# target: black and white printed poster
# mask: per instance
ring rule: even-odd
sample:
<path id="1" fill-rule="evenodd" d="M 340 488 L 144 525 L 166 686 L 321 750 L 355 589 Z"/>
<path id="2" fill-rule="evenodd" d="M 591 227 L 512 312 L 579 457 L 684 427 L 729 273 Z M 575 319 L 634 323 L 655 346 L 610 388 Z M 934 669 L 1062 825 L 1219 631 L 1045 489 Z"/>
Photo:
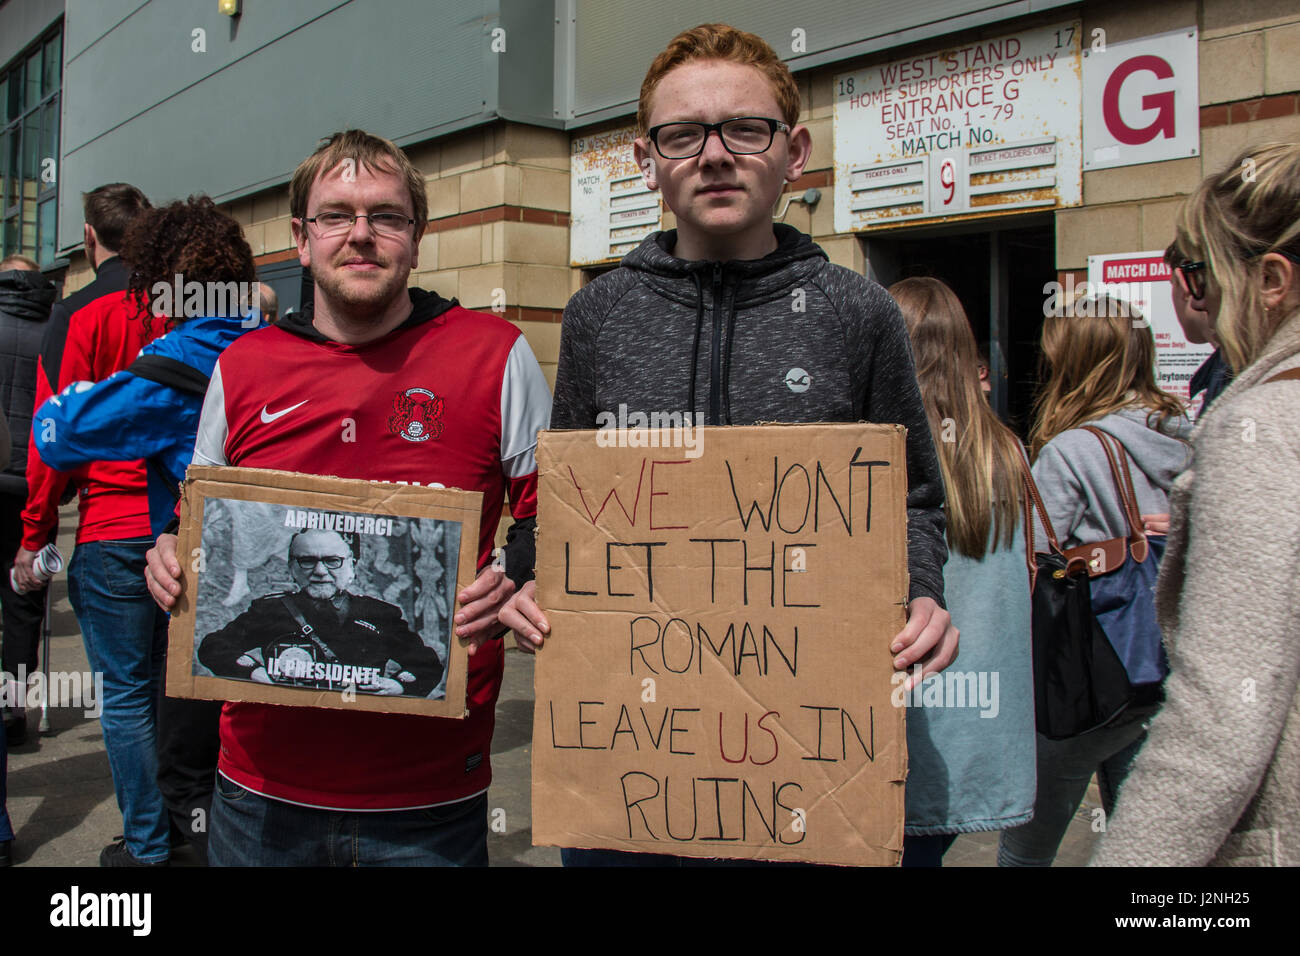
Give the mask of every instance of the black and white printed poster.
<path id="1" fill-rule="evenodd" d="M 452 632 L 456 593 L 473 579 L 478 534 L 479 494 L 246 469 L 191 469 L 184 501 L 180 557 L 190 556 L 183 599 L 173 618 L 168 680 L 169 694 L 176 678 L 181 695 L 458 716 L 464 712 L 466 655 Z M 210 471 L 217 480 L 195 476 Z M 178 656 L 178 634 L 185 647 Z"/>

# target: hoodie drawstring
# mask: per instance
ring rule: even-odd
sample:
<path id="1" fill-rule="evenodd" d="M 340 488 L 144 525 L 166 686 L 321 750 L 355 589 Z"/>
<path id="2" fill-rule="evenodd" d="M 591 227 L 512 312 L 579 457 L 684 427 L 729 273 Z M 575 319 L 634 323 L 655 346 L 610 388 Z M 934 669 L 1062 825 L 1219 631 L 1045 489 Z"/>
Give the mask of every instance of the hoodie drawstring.
<path id="1" fill-rule="evenodd" d="M 703 291 L 698 271 L 692 271 L 691 275 L 697 289 L 697 315 L 691 359 L 688 401 L 688 410 L 691 416 L 692 423 L 696 423 L 695 418 L 695 407 L 697 376 L 697 369 L 701 331 L 704 314 Z"/>
<path id="2" fill-rule="evenodd" d="M 729 425 L 732 423 L 730 411 L 729 388 L 730 361 L 734 339 L 736 312 L 734 297 L 727 315 L 726 345 L 722 373 L 722 401 L 725 418 L 725 424 Z"/>

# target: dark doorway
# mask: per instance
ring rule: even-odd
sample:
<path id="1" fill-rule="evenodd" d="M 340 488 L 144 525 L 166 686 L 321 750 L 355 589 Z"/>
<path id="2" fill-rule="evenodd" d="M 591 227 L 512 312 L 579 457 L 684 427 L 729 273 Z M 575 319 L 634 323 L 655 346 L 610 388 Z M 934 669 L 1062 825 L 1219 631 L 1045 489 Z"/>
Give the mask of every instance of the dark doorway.
<path id="1" fill-rule="evenodd" d="M 887 238 L 872 236 L 866 239 L 870 276 L 885 286 L 906 277 L 929 276 L 941 279 L 955 291 L 968 315 L 977 341 L 989 360 L 993 389 L 990 399 L 995 409 L 1023 438 L 1027 433 L 1038 376 L 1038 340 L 1041 328 L 1045 284 L 1056 280 L 1053 221 L 1050 214 L 1020 217 L 993 226 L 987 221 L 891 232 Z"/>

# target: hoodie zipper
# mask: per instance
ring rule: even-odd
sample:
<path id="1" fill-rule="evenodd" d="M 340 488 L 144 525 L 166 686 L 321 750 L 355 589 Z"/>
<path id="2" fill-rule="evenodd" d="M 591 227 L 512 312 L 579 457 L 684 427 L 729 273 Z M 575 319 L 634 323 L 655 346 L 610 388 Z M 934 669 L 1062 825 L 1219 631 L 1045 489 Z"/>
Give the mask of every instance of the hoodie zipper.
<path id="1" fill-rule="evenodd" d="M 721 347 L 722 325 L 722 290 L 723 268 L 720 262 L 713 265 L 713 282 L 712 286 L 713 304 L 713 321 L 711 343 L 711 350 L 708 424 L 717 425 L 721 423 L 721 370 L 722 356 Z"/>

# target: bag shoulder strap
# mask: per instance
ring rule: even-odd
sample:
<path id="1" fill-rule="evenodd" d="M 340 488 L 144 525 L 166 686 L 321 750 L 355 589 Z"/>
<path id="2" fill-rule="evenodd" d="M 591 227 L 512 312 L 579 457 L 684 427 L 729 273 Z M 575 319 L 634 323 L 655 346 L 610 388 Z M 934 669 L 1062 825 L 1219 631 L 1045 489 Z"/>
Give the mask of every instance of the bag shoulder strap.
<path id="1" fill-rule="evenodd" d="M 138 377 L 164 385 L 185 393 L 201 396 L 206 394 L 210 377 L 189 365 L 174 359 L 152 353 L 148 353 L 137 357 L 126 370 Z"/>
<path id="2" fill-rule="evenodd" d="M 1034 514 L 1035 508 L 1041 515 L 1051 551 L 1055 553 L 1061 553 L 1060 544 L 1032 475 L 1032 471 L 1024 447 L 1016 442 L 1024 494 L 1023 499 L 1025 523 L 1026 564 L 1030 577 L 1030 587 L 1032 592 L 1036 579 L 1038 569 L 1034 556 L 1036 552 L 1034 544 Z"/>
<path id="3" fill-rule="evenodd" d="M 308 639 L 320 650 L 327 660 L 332 663 L 338 660 L 337 656 L 323 642 L 316 634 L 314 628 L 308 623 L 290 594 L 281 595 L 281 601 L 298 625 L 302 636 Z"/>
<path id="4" fill-rule="evenodd" d="M 1262 384 L 1269 384 L 1280 381 L 1293 380 L 1300 380 L 1300 368 L 1294 368 L 1277 374 L 1264 381 Z"/>
<path id="5" fill-rule="evenodd" d="M 168 490 L 171 494 L 174 501 L 179 503 L 182 496 L 179 485 L 173 481 L 164 468 L 159 460 L 155 458 L 146 459 L 146 465 Z"/>
<path id="6" fill-rule="evenodd" d="M 1098 439 L 1104 449 L 1128 529 L 1129 548 L 1135 560 L 1140 563 L 1145 561 L 1149 549 L 1144 531 L 1128 461 L 1128 455 L 1123 443 L 1113 436 L 1093 426 L 1085 425 L 1083 429 L 1090 432 Z M 1114 446 L 1118 446 L 1118 455 Z"/>

